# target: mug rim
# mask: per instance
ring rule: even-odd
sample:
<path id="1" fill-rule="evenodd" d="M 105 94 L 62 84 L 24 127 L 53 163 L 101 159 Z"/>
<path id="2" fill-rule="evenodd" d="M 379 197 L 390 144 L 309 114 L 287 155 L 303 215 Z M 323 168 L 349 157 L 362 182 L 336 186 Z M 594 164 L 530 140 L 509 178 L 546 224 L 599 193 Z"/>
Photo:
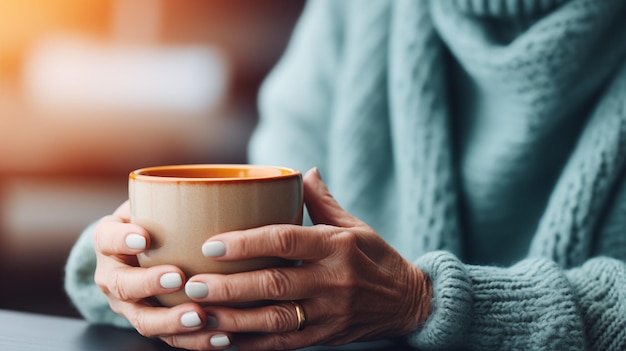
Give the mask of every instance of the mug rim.
<path id="1" fill-rule="evenodd" d="M 179 165 L 165 165 L 140 168 L 132 171 L 129 175 L 129 180 L 161 181 L 164 182 L 234 182 L 260 180 L 271 180 L 284 179 L 294 177 L 301 177 L 301 172 L 295 169 L 280 166 L 264 165 L 240 164 L 181 164 Z M 281 174 L 276 174 L 260 175 L 240 177 L 191 177 L 167 175 L 147 174 L 151 172 L 168 171 L 166 170 L 177 171 L 192 170 L 195 169 L 213 170 L 220 169 L 236 171 L 237 170 L 260 170 L 264 169 L 281 171 Z"/>

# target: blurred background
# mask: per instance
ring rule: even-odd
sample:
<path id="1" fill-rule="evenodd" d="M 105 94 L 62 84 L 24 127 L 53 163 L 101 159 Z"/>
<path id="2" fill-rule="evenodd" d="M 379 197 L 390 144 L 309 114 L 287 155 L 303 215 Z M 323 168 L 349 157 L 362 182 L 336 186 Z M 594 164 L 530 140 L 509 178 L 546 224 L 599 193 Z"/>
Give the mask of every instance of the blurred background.
<path id="1" fill-rule="evenodd" d="M 0 0 L 0 308 L 73 316 L 78 315 L 63 292 L 63 268 L 71 246 L 85 226 L 112 211 L 127 198 L 127 175 L 132 169 L 159 164 L 197 163 L 244 163 L 248 138 L 258 118 L 256 96 L 260 83 L 281 55 L 303 6 L 302 0 Z"/>

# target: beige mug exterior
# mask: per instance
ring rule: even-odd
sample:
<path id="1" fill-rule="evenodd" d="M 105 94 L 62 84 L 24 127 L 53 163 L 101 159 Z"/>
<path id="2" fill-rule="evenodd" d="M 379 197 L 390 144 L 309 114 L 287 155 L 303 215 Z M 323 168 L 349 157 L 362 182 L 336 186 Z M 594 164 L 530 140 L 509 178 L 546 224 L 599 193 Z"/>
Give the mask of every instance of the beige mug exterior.
<path id="1" fill-rule="evenodd" d="M 182 269 L 187 279 L 194 275 L 204 273 L 235 273 L 285 265 L 287 261 L 274 257 L 261 258 L 232 262 L 217 262 L 204 256 L 201 251 L 202 244 L 212 236 L 219 233 L 258 227 L 271 224 L 302 224 L 303 210 L 302 176 L 300 172 L 285 168 L 265 166 L 239 165 L 185 165 L 145 168 L 132 172 L 129 177 L 129 196 L 131 211 L 131 222 L 139 225 L 149 232 L 151 240 L 150 249 L 138 255 L 139 264 L 143 267 L 167 264 L 175 265 Z M 171 306 L 190 301 L 183 291 L 155 297 L 165 306 Z"/>

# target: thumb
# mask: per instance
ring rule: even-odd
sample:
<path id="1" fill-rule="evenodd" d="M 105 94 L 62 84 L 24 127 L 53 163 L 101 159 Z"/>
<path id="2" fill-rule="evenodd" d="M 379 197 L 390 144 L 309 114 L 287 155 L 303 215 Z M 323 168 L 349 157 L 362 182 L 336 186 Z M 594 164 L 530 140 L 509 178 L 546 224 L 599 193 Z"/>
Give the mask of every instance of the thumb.
<path id="1" fill-rule="evenodd" d="M 359 221 L 346 212 L 336 201 L 327 188 L 322 180 L 318 169 L 316 167 L 306 172 L 303 179 L 304 200 L 309 214 L 314 224 L 326 224 L 341 227 L 351 227 L 357 225 Z"/>

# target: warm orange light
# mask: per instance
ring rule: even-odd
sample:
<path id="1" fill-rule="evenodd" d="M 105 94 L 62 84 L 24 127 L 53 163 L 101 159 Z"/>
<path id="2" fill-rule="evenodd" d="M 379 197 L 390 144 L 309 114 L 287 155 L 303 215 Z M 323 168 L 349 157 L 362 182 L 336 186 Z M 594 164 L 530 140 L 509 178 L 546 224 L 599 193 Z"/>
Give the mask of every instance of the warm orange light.
<path id="1" fill-rule="evenodd" d="M 14 73 L 18 68 L 21 59 L 31 43 L 39 37 L 54 31 L 78 31 L 95 34 L 103 34 L 107 29 L 107 22 L 110 15 L 110 1 L 101 0 L 0 0 L 0 73 Z"/>

